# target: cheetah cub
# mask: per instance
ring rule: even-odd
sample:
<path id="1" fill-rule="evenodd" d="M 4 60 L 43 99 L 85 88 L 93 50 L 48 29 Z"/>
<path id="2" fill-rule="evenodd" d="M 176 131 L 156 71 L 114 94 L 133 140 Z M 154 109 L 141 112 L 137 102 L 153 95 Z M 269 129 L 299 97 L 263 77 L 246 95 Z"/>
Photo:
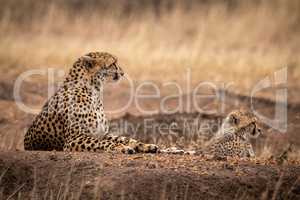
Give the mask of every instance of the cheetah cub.
<path id="1" fill-rule="evenodd" d="M 262 133 L 257 123 L 257 118 L 251 113 L 247 111 L 243 110 L 237 110 L 228 114 L 223 123 L 222 126 L 217 134 L 209 143 L 206 147 L 204 153 L 212 156 L 215 158 L 220 159 L 228 157 L 241 157 L 239 158 L 248 157 L 255 157 L 255 154 L 253 150 L 252 146 L 250 142 L 250 138 L 256 138 Z"/>
<path id="2" fill-rule="evenodd" d="M 103 87 L 106 82 L 116 82 L 125 74 L 119 65 L 116 57 L 108 53 L 100 52 L 92 52 L 81 57 L 74 63 L 60 88 L 56 92 L 46 103 L 43 107 L 41 112 L 37 115 L 32 124 L 25 135 L 24 142 L 24 146 L 25 150 L 29 150 L 86 151 L 99 152 L 101 151 L 131 153 L 141 152 L 146 153 L 157 153 L 158 147 L 153 144 L 145 144 L 134 139 L 109 134 L 109 130 L 108 121 L 105 116 L 102 97 Z M 100 139 L 94 135 L 104 135 Z"/>

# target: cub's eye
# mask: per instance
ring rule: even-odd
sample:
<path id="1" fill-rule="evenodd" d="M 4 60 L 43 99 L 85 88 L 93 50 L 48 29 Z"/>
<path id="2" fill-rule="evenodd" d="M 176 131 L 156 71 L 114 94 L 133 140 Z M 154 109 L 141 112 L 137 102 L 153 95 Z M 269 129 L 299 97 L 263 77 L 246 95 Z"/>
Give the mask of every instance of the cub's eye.
<path id="1" fill-rule="evenodd" d="M 233 115 L 230 117 L 230 121 L 231 123 L 236 125 L 239 124 L 239 119 L 235 116 Z"/>

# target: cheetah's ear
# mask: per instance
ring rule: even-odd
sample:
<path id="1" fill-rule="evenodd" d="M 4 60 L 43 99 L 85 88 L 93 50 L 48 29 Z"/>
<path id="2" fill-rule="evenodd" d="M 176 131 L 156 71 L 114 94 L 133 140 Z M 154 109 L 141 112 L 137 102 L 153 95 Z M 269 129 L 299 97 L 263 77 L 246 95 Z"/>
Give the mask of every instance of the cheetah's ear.
<path id="1" fill-rule="evenodd" d="M 84 63 L 84 67 L 85 65 L 87 69 L 90 70 L 96 65 L 96 60 L 93 58 L 89 56 L 82 56 L 81 59 L 82 59 Z"/>

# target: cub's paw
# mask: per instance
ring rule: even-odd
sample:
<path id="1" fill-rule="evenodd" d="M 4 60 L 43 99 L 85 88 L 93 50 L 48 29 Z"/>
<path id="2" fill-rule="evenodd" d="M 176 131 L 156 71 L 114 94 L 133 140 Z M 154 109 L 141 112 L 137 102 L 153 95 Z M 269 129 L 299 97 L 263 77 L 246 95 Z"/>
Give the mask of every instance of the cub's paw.
<path id="1" fill-rule="evenodd" d="M 159 151 L 159 147 L 157 145 L 153 144 L 143 144 L 142 147 L 143 145 L 142 149 L 143 151 L 141 152 L 146 153 L 158 153 Z"/>
<path id="2" fill-rule="evenodd" d="M 160 150 L 160 153 L 167 154 L 176 154 L 180 155 L 185 154 L 185 151 L 181 149 L 179 149 L 175 147 L 172 147 L 168 148 Z"/>

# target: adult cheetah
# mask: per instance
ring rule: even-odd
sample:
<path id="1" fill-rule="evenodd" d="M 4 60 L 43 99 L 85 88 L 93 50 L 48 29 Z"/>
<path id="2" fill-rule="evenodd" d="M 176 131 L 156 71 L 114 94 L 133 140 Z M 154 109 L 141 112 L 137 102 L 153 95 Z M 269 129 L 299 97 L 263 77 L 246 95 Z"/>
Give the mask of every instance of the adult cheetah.
<path id="1" fill-rule="evenodd" d="M 215 158 L 221 159 L 227 157 L 237 157 L 241 158 L 246 157 L 255 157 L 255 153 L 254 153 L 252 145 L 250 142 L 250 138 L 257 138 L 261 134 L 261 130 L 258 126 L 257 119 L 253 114 L 248 111 L 244 110 L 235 110 L 228 114 L 223 123 L 222 126 L 216 136 L 209 142 L 207 146 L 204 150 L 204 154 L 212 155 Z"/>
<path id="2" fill-rule="evenodd" d="M 157 153 L 158 147 L 153 144 L 145 144 L 134 139 L 109 134 L 109 128 L 104 112 L 102 95 L 104 83 L 117 81 L 125 74 L 118 64 L 116 57 L 108 53 L 100 52 L 91 52 L 79 58 L 73 65 L 66 77 L 62 85 L 57 91 L 46 103 L 43 107 L 41 112 L 37 115 L 32 124 L 25 135 L 24 142 L 24 146 L 25 150 L 36 150 L 79 151 L 87 151 L 98 152 L 102 151 L 130 153 L 140 152 L 147 153 Z M 95 136 L 95 135 L 102 135 L 101 139 Z"/>

